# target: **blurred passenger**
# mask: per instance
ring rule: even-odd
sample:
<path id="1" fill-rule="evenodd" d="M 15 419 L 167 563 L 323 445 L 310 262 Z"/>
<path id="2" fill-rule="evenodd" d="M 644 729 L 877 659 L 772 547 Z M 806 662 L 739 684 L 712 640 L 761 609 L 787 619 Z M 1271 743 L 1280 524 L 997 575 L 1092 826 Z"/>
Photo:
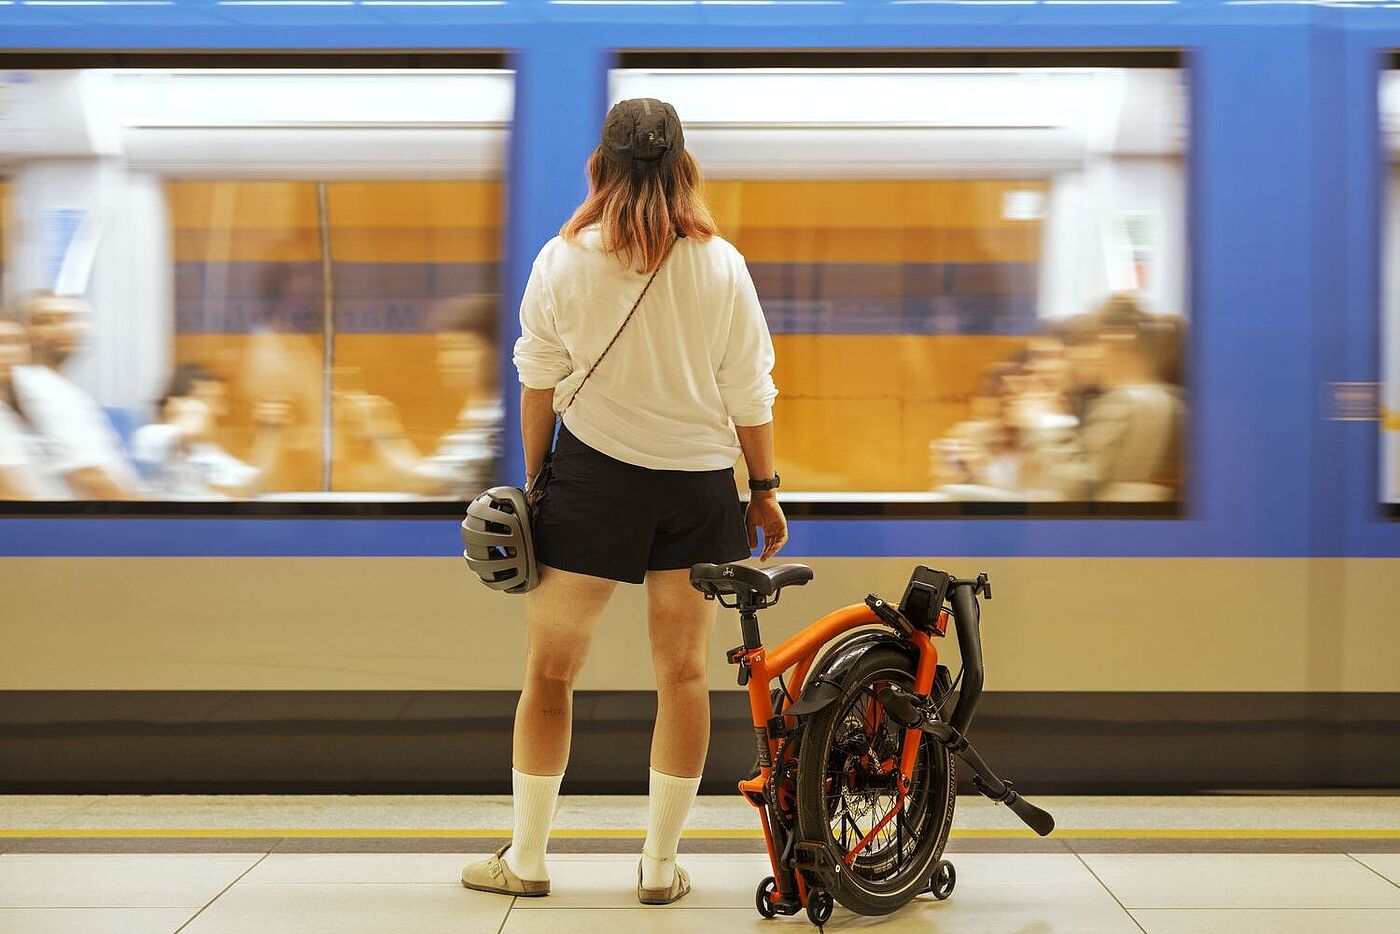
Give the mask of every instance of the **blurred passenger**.
<path id="1" fill-rule="evenodd" d="M 363 393 L 347 393 L 344 402 L 351 412 L 359 437 L 370 444 L 388 488 L 433 496 L 472 497 L 494 481 L 503 411 L 498 392 L 497 363 L 498 345 L 498 300 L 496 296 L 474 296 L 447 301 L 436 310 L 437 338 L 437 368 L 444 386 L 463 398 L 454 427 L 440 439 L 434 452 L 424 458 L 407 436 L 397 409 L 384 397 Z"/>
<path id="2" fill-rule="evenodd" d="M 1170 499 L 1175 491 L 1161 481 L 1179 444 L 1185 407 L 1179 387 L 1167 381 L 1179 363 L 1183 328 L 1180 318 L 1147 314 L 1130 294 L 1116 294 L 1095 313 L 1101 394 L 1088 403 L 1080 431 L 1071 439 L 1042 437 L 1029 454 L 1038 475 L 1065 500 L 1158 501 Z"/>
<path id="3" fill-rule="evenodd" d="M 52 471 L 63 480 L 71 497 L 86 500 L 119 500 L 136 498 L 137 480 L 123 452 L 120 441 L 109 419 L 88 393 L 60 372 L 64 364 L 81 348 L 88 330 L 88 310 L 82 299 L 40 292 L 30 295 L 24 307 L 34 364 L 17 368 L 13 376 L 18 401 L 34 427 L 46 441 Z"/>
<path id="4" fill-rule="evenodd" d="M 1056 333 L 1048 332 L 1031 337 L 1026 348 L 1018 357 L 1018 376 L 1012 380 L 1003 414 L 1016 445 L 1017 462 L 1016 489 L 1025 500 L 1061 499 L 1056 479 L 1044 476 L 1042 463 L 1028 454 L 1048 446 L 1074 443 L 1081 424 L 1080 417 L 1070 410 L 1077 388 L 1064 343 Z"/>
<path id="5" fill-rule="evenodd" d="M 27 417 L 15 387 L 15 370 L 29 362 L 29 343 L 24 328 L 17 320 L 0 315 L 0 500 L 67 499 L 67 490 L 61 483 L 55 483 L 48 471 L 45 442 Z"/>
<path id="6" fill-rule="evenodd" d="M 199 365 L 187 365 L 177 368 L 158 407 L 159 421 L 139 428 L 132 438 L 132 455 L 144 479 L 147 493 L 163 498 L 250 497 L 260 491 L 263 481 L 275 466 L 280 452 L 282 431 L 290 416 L 287 406 L 279 403 L 261 403 L 252 414 L 257 429 L 251 465 L 233 456 L 216 443 L 212 433 L 227 411 L 224 381 Z"/>
<path id="7" fill-rule="evenodd" d="M 282 434 L 282 455 L 276 468 L 264 480 L 267 489 L 319 489 L 322 470 L 323 414 L 323 357 L 319 327 L 321 317 L 319 277 L 300 264 L 279 261 L 268 266 L 260 278 L 247 349 L 236 379 L 240 398 L 251 401 L 253 411 L 266 402 L 282 403 L 288 411 L 288 422 Z M 314 320 L 316 335 L 308 333 Z"/>
<path id="8" fill-rule="evenodd" d="M 1103 356 L 1098 324 L 1094 314 L 1079 314 L 1059 322 L 1054 331 L 1061 342 L 1064 364 L 1065 396 L 1065 410 L 1082 424 L 1092 403 L 1102 392 L 1102 378 Z"/>
<path id="9" fill-rule="evenodd" d="M 1024 352 L 1017 355 L 1014 375 L 1008 378 L 1007 419 L 1016 429 L 1018 443 L 1022 447 L 1042 441 L 1046 434 L 1062 434 L 1075 428 L 1079 423 L 1079 418 L 1068 410 L 1071 385 L 1071 375 L 1062 340 L 1055 333 L 1042 333 L 1031 337 Z"/>
<path id="10" fill-rule="evenodd" d="M 944 437 L 934 442 L 936 484 L 981 487 L 993 491 L 1013 492 L 1019 488 L 1020 458 L 1016 430 L 1007 417 L 1017 367 L 1014 363 L 1004 362 L 991 367 L 983 374 L 970 398 L 970 418 L 953 426 Z M 967 495 L 973 491 L 962 489 L 950 492 Z"/>
<path id="11" fill-rule="evenodd" d="M 1024 354 L 1024 367 L 1028 384 L 1028 391 L 1062 399 L 1070 387 L 1071 381 L 1070 364 L 1065 343 L 1057 331 L 1048 331 L 1030 336 Z"/>

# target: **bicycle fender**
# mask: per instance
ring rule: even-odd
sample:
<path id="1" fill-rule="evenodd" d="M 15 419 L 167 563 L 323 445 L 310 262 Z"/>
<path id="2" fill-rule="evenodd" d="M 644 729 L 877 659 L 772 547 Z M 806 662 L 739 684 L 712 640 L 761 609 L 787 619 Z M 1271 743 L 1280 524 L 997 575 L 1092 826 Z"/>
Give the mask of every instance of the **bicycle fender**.
<path id="1" fill-rule="evenodd" d="M 804 717 L 821 710 L 840 697 L 844 691 L 846 674 L 867 652 L 879 647 L 890 647 L 905 654 L 913 664 L 917 666 L 918 652 L 916 647 L 891 633 L 876 631 L 866 631 L 850 635 L 838 642 L 825 652 L 804 686 L 799 700 L 784 711 L 785 715 Z"/>
<path id="2" fill-rule="evenodd" d="M 822 709 L 841 696 L 842 688 L 837 684 L 822 678 L 817 678 L 803 690 L 802 695 L 798 702 L 785 710 L 783 714 L 799 717 L 805 717 Z"/>

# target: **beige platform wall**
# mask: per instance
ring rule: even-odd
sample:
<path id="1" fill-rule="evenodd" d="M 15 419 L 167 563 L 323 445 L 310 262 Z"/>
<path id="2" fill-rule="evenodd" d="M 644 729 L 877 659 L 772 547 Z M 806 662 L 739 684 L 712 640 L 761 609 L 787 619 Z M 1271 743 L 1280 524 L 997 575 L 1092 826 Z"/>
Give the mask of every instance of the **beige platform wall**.
<path id="1" fill-rule="evenodd" d="M 177 559 L 37 558 L 0 560 L 0 689 L 364 690 L 516 689 L 523 661 L 522 598 L 492 594 L 473 580 L 458 559 L 181 558 Z M 988 690 L 1232 691 L 1400 691 L 1400 559 L 1088 559 L 1010 558 L 928 560 L 962 574 L 992 572 L 995 596 L 983 615 Z M 763 614 L 765 638 L 771 645 L 832 606 L 860 601 L 869 590 L 897 600 L 914 559 L 811 559 L 817 579 Z M 601 628 L 581 684 L 584 689 L 650 689 L 641 587 L 620 586 Z M 736 616 L 721 610 L 712 644 L 711 685 L 734 689 L 733 670 L 723 663 L 723 650 L 739 641 Z M 956 668 L 956 651 L 950 638 L 946 655 Z"/>

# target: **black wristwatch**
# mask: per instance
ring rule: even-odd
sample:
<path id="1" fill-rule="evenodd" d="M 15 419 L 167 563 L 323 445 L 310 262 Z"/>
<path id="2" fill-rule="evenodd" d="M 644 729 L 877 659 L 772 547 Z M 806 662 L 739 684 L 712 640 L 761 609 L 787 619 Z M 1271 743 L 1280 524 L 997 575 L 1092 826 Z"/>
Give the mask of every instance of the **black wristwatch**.
<path id="1" fill-rule="evenodd" d="M 748 481 L 748 486 L 751 491 L 770 491 L 778 489 L 780 485 L 780 476 L 775 472 L 770 480 L 756 480 L 750 477 Z"/>

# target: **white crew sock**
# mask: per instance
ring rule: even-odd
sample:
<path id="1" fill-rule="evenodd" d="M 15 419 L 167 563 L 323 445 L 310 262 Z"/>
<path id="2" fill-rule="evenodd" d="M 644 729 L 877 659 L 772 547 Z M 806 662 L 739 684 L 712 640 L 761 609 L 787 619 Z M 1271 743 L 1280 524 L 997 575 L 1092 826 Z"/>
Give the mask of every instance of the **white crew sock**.
<path id="1" fill-rule="evenodd" d="M 670 888 L 674 878 L 675 859 L 682 830 L 700 782 L 700 777 L 675 777 L 650 768 L 648 830 L 642 853 L 642 887 L 650 889 Z"/>
<path id="2" fill-rule="evenodd" d="M 523 773 L 512 768 L 514 825 L 512 844 L 503 857 L 510 869 L 522 880 L 545 881 L 549 879 L 545 863 L 545 854 L 551 825 L 563 775 L 541 776 Z"/>

